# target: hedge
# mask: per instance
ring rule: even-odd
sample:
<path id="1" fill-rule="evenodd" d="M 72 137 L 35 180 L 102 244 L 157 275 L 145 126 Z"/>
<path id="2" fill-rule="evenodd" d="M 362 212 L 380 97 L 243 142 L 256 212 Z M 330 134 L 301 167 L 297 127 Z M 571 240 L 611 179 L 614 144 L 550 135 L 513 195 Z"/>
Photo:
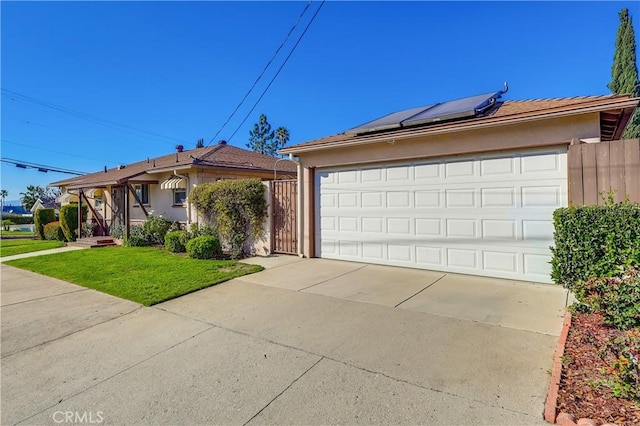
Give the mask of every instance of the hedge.
<path id="1" fill-rule="evenodd" d="M 65 236 L 61 228 L 59 221 L 54 221 L 44 225 L 44 235 L 46 240 L 66 241 Z"/>
<path id="2" fill-rule="evenodd" d="M 18 225 L 29 224 L 33 224 L 34 222 L 34 217 L 32 216 L 25 216 L 14 214 L 2 214 L 1 219 L 4 220 L 11 220 L 14 224 Z"/>
<path id="3" fill-rule="evenodd" d="M 62 206 L 60 209 L 60 224 L 65 236 L 68 241 L 74 241 L 77 239 L 78 217 L 78 203 L 72 203 Z M 86 205 L 81 206 L 83 210 L 82 215 L 85 219 L 87 216 L 88 209 Z"/>
<path id="4" fill-rule="evenodd" d="M 55 215 L 55 210 L 50 208 L 48 209 L 39 209 L 35 211 L 34 216 L 35 229 L 36 235 L 39 239 L 43 240 L 45 239 L 44 230 L 44 225 L 45 225 L 56 220 Z"/>
<path id="5" fill-rule="evenodd" d="M 609 277 L 629 267 L 640 264 L 640 204 L 621 203 L 601 206 L 576 206 L 558 209 L 553 213 L 555 230 L 554 235 L 555 247 L 551 248 L 553 255 L 551 263 L 553 281 L 571 290 L 578 281 L 585 281 L 592 277 Z"/>

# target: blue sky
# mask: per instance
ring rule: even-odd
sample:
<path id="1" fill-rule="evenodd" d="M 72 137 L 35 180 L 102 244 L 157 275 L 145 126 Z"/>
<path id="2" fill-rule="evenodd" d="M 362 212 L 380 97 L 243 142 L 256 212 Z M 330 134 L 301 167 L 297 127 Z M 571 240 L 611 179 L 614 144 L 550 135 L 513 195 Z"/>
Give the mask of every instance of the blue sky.
<path id="1" fill-rule="evenodd" d="M 200 137 L 208 144 L 237 105 L 303 11 L 307 2 L 1 2 L 2 157 L 80 171 L 91 172 L 173 152 L 176 143 L 192 148 Z M 637 2 L 326 2 L 284 68 L 245 124 L 229 139 L 281 65 L 321 2 L 314 1 L 253 93 L 217 138 L 245 148 L 249 130 L 263 112 L 274 127 L 287 126 L 291 135 L 290 145 L 340 132 L 393 111 L 501 89 L 504 81 L 510 82 L 506 100 L 607 94 L 620 8 L 629 7 L 637 37 L 640 7 Z M 1 188 L 9 191 L 8 200 L 16 200 L 28 185 L 45 185 L 70 175 L 37 172 L 1 162 Z"/>

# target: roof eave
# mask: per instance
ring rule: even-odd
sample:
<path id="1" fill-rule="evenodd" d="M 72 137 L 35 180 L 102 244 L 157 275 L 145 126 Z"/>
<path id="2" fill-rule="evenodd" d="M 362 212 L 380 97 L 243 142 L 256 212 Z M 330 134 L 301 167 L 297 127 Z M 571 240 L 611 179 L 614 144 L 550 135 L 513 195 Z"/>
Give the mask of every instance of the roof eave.
<path id="1" fill-rule="evenodd" d="M 627 98 L 623 100 L 616 99 L 606 103 L 556 111 L 538 111 L 520 114 L 516 116 L 508 116 L 496 118 L 488 117 L 474 121 L 450 123 L 422 128 L 412 131 L 405 129 L 367 137 L 355 138 L 351 140 L 343 140 L 306 146 L 301 145 L 298 149 L 294 146 L 279 151 L 280 154 L 295 154 L 330 149 L 338 147 L 347 147 L 382 142 L 390 139 L 401 140 L 424 136 L 428 136 L 466 131 L 492 127 L 496 127 L 564 117 L 591 113 L 614 109 L 625 110 L 629 108 L 634 109 L 640 104 L 640 98 Z"/>

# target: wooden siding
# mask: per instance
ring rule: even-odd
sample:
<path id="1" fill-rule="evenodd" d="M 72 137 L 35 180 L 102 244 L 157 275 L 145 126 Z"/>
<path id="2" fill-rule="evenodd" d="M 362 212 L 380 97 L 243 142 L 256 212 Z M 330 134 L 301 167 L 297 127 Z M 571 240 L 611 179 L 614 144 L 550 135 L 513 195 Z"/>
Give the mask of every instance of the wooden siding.
<path id="1" fill-rule="evenodd" d="M 278 180 L 270 182 L 272 221 L 271 238 L 272 236 L 272 250 L 274 253 L 297 254 L 297 180 Z"/>
<path id="2" fill-rule="evenodd" d="M 569 148 L 568 155 L 569 177 L 569 202 L 573 205 L 602 205 L 610 191 L 614 191 L 614 202 L 624 201 L 626 196 L 632 202 L 640 202 L 640 139 L 632 139 L 588 144 L 572 144 Z"/>

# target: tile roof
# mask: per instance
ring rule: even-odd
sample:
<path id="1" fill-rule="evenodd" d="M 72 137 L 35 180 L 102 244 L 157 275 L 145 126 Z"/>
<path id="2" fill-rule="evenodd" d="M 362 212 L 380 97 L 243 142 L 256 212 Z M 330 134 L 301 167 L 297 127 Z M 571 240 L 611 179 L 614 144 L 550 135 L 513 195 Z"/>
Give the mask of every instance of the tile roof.
<path id="1" fill-rule="evenodd" d="M 225 169 L 264 172 L 273 172 L 275 166 L 279 172 L 296 173 L 296 164 L 290 161 L 280 161 L 276 163 L 278 158 L 273 157 L 225 144 L 177 152 L 110 169 L 68 179 L 53 182 L 49 186 L 69 186 L 105 184 L 116 184 L 149 173 L 158 173 L 178 168 Z"/>
<path id="2" fill-rule="evenodd" d="M 611 109 L 621 108 L 620 104 L 624 102 L 638 105 L 639 98 L 631 99 L 626 95 L 603 95 L 595 96 L 505 101 L 499 102 L 496 107 L 484 116 L 468 119 L 411 127 L 361 134 L 340 133 L 291 146 L 280 151 L 282 153 L 291 153 L 302 152 L 308 149 L 322 149 L 324 145 L 331 146 L 335 144 L 356 144 L 377 141 L 381 139 L 409 137 L 441 131 L 452 131 L 461 130 L 470 126 L 485 124 L 489 125 L 511 120 L 524 119 L 528 117 L 542 117 L 557 114 L 575 114 L 585 110 L 605 111 Z"/>

